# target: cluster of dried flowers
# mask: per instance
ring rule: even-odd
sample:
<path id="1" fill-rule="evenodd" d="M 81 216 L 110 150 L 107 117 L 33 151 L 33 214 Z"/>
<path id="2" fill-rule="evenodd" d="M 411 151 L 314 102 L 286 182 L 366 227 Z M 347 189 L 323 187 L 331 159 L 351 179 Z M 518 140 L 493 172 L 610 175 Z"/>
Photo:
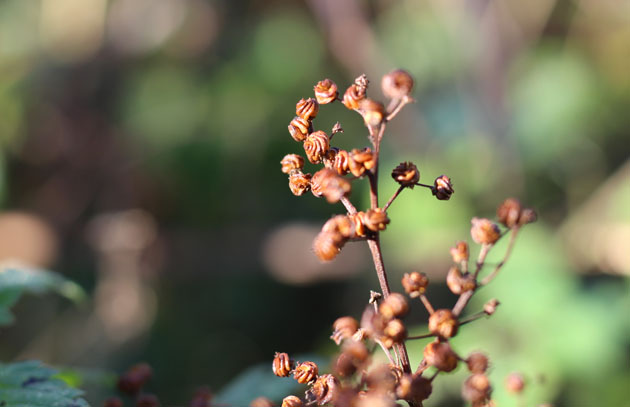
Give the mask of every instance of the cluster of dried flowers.
<path id="1" fill-rule="evenodd" d="M 313 244 L 314 253 L 322 260 L 332 260 L 348 241 L 366 240 L 371 250 L 382 293 L 372 292 L 369 304 L 359 321 L 347 315 L 334 322 L 332 338 L 342 349 L 332 364 L 332 373 L 319 374 L 318 365 L 309 361 L 296 363 L 285 353 L 277 353 L 273 362 L 273 372 L 280 377 L 293 376 L 297 382 L 309 385 L 304 397 L 288 396 L 282 401 L 282 407 L 300 407 L 304 404 L 330 404 L 339 407 L 396 406 L 396 400 L 405 400 L 411 407 L 420 406 L 431 394 L 433 380 L 441 373 L 451 372 L 462 362 L 471 373 L 462 386 L 462 396 L 476 407 L 490 404 L 492 387 L 486 374 L 489 364 L 486 355 L 476 352 L 462 358 L 451 346 L 449 340 L 457 334 L 461 326 L 480 317 L 493 314 L 499 302 L 493 299 L 484 305 L 484 310 L 466 317 L 460 316 L 473 294 L 496 276 L 511 253 L 515 238 L 522 226 L 536 220 L 536 213 L 531 209 L 522 207 L 518 200 L 509 198 L 497 208 L 497 222 L 484 218 L 472 218 L 471 239 L 481 246 L 477 260 L 469 267 L 469 245 L 461 240 L 450 250 L 454 264 L 447 273 L 446 282 L 450 290 L 459 297 L 452 309 L 434 309 L 426 295 L 429 280 L 425 275 L 416 271 L 403 275 L 402 284 L 407 296 L 390 291 L 378 237 L 390 221 L 386 211 L 403 190 L 420 186 L 428 188 L 438 200 L 449 200 L 454 191 L 450 179 L 444 175 L 437 177 L 431 186 L 419 183 L 420 174 L 415 164 L 405 161 L 392 170 L 391 175 L 400 187 L 384 206 L 379 206 L 378 185 L 379 148 L 387 123 L 407 104 L 414 101 L 410 96 L 413 86 L 413 78 L 404 70 L 395 70 L 384 76 L 381 84 L 384 95 L 390 99 L 388 107 L 367 97 L 368 81 L 365 75 L 358 76 L 340 100 L 337 85 L 328 78 L 315 84 L 315 98 L 301 99 L 296 106 L 296 115 L 289 125 L 289 132 L 296 141 L 302 142 L 306 157 L 311 164 L 322 164 L 323 168 L 313 174 L 304 173 L 304 159 L 296 154 L 288 154 L 281 161 L 282 171 L 289 175 L 289 185 L 293 194 L 300 196 L 310 189 L 316 197 L 325 197 L 329 203 L 342 202 L 348 213 L 334 216 L 326 222 Z M 344 106 L 361 114 L 368 130 L 371 146 L 347 151 L 330 146 L 333 136 L 343 131 L 337 122 L 330 135 L 320 130 L 314 131 L 313 124 L 321 105 L 332 103 L 339 99 Z M 409 310 L 409 300 L 419 299 L 429 313 L 428 334 L 411 338 L 402 319 Z M 360 212 L 349 200 L 352 182 L 366 177 L 370 184 L 370 208 Z M 486 257 L 497 241 L 508 234 L 512 235 L 504 257 L 484 279 L 480 275 L 486 264 Z M 410 366 L 405 341 L 431 337 L 436 338 L 424 348 L 422 362 L 414 369 Z M 373 363 L 372 353 L 380 347 L 390 363 L 382 364 Z M 509 387 L 516 392 L 522 391 L 522 382 L 517 377 L 509 380 Z"/>

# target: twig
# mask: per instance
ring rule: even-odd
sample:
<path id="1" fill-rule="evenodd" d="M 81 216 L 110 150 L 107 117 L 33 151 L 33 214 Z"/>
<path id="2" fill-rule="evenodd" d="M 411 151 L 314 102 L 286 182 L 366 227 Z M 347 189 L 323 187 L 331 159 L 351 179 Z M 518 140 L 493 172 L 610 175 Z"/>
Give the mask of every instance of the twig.
<path id="1" fill-rule="evenodd" d="M 420 297 L 420 299 L 425 307 L 429 313 L 429 314 L 433 314 L 435 311 L 427 297 L 423 294 L 421 294 Z"/>
<path id="2" fill-rule="evenodd" d="M 483 311 L 479 311 L 481 312 L 478 312 L 460 320 L 459 324 L 460 326 L 474 321 L 482 317 L 487 316 L 487 314 Z"/>
<path id="3" fill-rule="evenodd" d="M 343 196 L 342 196 L 340 200 L 345 207 L 348 213 L 352 215 L 357 213 L 357 210 L 355 206 L 351 203 L 347 197 Z"/>
<path id="4" fill-rule="evenodd" d="M 510 238 L 509 244 L 503 259 L 495 268 L 492 273 L 487 276 L 481 281 L 480 285 L 482 286 L 486 285 L 494 279 L 505 263 L 511 254 L 512 250 L 514 246 L 515 240 L 519 230 L 518 225 L 512 229 L 512 234 Z"/>
<path id="5" fill-rule="evenodd" d="M 405 96 L 391 113 L 389 113 L 385 121 L 389 121 L 393 119 L 402 109 L 405 105 L 409 103 L 414 102 L 414 99 L 410 98 L 407 96 Z"/>
<path id="6" fill-rule="evenodd" d="M 411 336 L 407 337 L 407 340 L 412 340 L 423 339 L 435 336 L 436 335 L 432 333 L 428 333 L 426 334 L 414 336 Z"/>
<path id="7" fill-rule="evenodd" d="M 406 188 L 402 184 L 392 196 L 383 208 L 384 211 L 386 211 L 389 207 L 402 191 L 403 190 Z"/>

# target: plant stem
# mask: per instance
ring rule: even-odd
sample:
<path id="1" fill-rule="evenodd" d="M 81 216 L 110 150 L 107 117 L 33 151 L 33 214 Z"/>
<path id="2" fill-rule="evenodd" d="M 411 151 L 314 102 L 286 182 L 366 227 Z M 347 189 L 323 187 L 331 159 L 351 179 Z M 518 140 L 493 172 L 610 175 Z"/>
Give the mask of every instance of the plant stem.
<path id="1" fill-rule="evenodd" d="M 351 203 L 347 197 L 343 196 L 342 196 L 340 200 L 345 207 L 348 213 L 352 215 L 357 213 L 357 210 L 355 206 Z"/>
<path id="2" fill-rule="evenodd" d="M 511 237 L 503 259 L 495 268 L 492 273 L 487 276 L 482 280 L 480 284 L 481 286 L 486 285 L 493 280 L 496 276 L 511 254 L 519 229 L 519 227 L 517 226 L 513 228 Z"/>
<path id="3" fill-rule="evenodd" d="M 401 185 L 397 190 L 392 196 L 383 208 L 384 211 L 386 211 L 389 207 L 402 191 L 406 187 Z"/>

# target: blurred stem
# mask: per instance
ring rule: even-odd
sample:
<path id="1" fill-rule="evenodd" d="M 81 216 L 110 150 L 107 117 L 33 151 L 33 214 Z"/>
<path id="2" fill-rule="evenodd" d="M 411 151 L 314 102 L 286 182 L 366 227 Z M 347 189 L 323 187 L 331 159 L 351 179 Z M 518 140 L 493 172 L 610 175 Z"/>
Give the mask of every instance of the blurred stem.
<path id="1" fill-rule="evenodd" d="M 357 212 L 357 210 L 355 206 L 351 203 L 347 197 L 343 196 L 342 196 L 340 200 L 345 207 L 348 213 L 351 214 L 356 214 Z"/>
<path id="2" fill-rule="evenodd" d="M 420 294 L 420 299 L 430 315 L 434 313 L 435 312 L 433 307 L 429 300 L 428 299 L 424 294 Z"/>
<path id="3" fill-rule="evenodd" d="M 407 337 L 407 340 L 413 340 L 429 338 L 434 336 L 436 335 L 432 333 L 428 333 L 426 334 L 413 336 Z"/>
<path id="4" fill-rule="evenodd" d="M 383 208 L 384 211 L 386 211 L 389 207 L 402 191 L 406 187 L 401 185 L 397 190 L 392 196 Z"/>
<path id="5" fill-rule="evenodd" d="M 497 275 L 511 254 L 519 229 L 519 227 L 517 226 L 512 229 L 512 233 L 510 239 L 505 255 L 502 261 L 498 264 L 496 266 L 492 273 L 487 276 L 482 280 L 480 284 L 481 286 L 486 285 L 494 279 Z"/>
<path id="6" fill-rule="evenodd" d="M 455 316 L 459 316 L 470 300 L 477 288 L 474 289 L 461 294 L 453 308 L 452 311 Z M 493 246 L 492 244 L 483 244 L 478 257 L 476 264 L 476 268 L 474 274 L 474 278 L 476 279 L 484 264 L 488 253 Z"/>
<path id="7" fill-rule="evenodd" d="M 406 104 L 414 102 L 414 99 L 411 98 L 407 96 L 404 96 L 400 101 L 396 107 L 389 113 L 385 121 L 389 121 L 393 119 L 402 109 Z"/>
<path id="8" fill-rule="evenodd" d="M 478 312 L 460 320 L 459 324 L 460 326 L 471 322 L 476 320 L 482 317 L 488 315 L 483 311 L 479 311 L 481 312 Z"/>

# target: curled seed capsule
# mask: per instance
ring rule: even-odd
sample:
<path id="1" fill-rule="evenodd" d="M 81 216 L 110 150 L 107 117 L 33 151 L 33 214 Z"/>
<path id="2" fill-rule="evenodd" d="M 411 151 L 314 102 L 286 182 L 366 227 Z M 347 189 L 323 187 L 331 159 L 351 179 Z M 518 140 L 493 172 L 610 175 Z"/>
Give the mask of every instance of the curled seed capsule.
<path id="1" fill-rule="evenodd" d="M 509 392 L 514 393 L 521 393 L 525 386 L 525 381 L 521 373 L 513 372 L 508 375 L 506 379 L 506 388 Z"/>
<path id="2" fill-rule="evenodd" d="M 318 101 L 313 98 L 306 99 L 302 99 L 296 103 L 296 115 L 306 120 L 310 120 L 314 119 L 317 115 L 319 107 Z"/>
<path id="3" fill-rule="evenodd" d="M 402 284 L 405 291 L 411 298 L 415 298 L 425 293 L 427 287 L 429 282 L 426 274 L 415 271 L 411 273 L 404 273 L 402 280 Z"/>
<path id="4" fill-rule="evenodd" d="M 297 116 L 289 123 L 288 129 L 291 135 L 295 141 L 301 142 L 305 140 L 307 136 L 312 130 L 312 125 L 310 121 Z"/>
<path id="5" fill-rule="evenodd" d="M 471 236 L 474 241 L 479 244 L 493 244 L 501 237 L 501 233 L 499 227 L 494 223 L 488 219 L 482 218 L 473 217 L 471 221 L 472 226 L 471 229 Z"/>
<path id="6" fill-rule="evenodd" d="M 380 364 L 368 371 L 366 378 L 366 382 L 369 392 L 393 392 L 398 384 L 399 381 L 402 376 L 402 372 L 397 367 L 390 364 Z"/>
<path id="7" fill-rule="evenodd" d="M 339 317 L 334 323 L 333 326 L 333 332 L 330 338 L 338 345 L 345 339 L 351 338 L 358 329 L 359 328 L 359 324 L 357 320 L 349 316 Z"/>
<path id="8" fill-rule="evenodd" d="M 366 126 L 371 127 L 376 127 L 381 124 L 385 117 L 385 109 L 382 103 L 373 100 L 368 98 L 362 99 L 359 104 L 359 109 L 364 119 Z"/>
<path id="9" fill-rule="evenodd" d="M 468 261 L 469 257 L 469 252 L 468 245 L 465 241 L 460 241 L 456 243 L 455 247 L 451 248 L 450 252 L 454 262 L 457 263 Z"/>
<path id="10" fill-rule="evenodd" d="M 360 211 L 355 214 L 348 215 L 350 219 L 353 223 L 355 227 L 355 231 L 356 237 L 364 237 L 368 234 L 367 233 L 368 230 L 363 221 L 363 217 L 366 216 L 364 212 Z"/>
<path id="11" fill-rule="evenodd" d="M 485 403 L 489 401 L 491 394 L 492 388 L 491 388 L 489 379 L 483 374 L 472 374 L 464 383 L 462 389 L 462 397 L 466 400 L 471 402 L 475 405 L 485 405 Z"/>
<path id="12" fill-rule="evenodd" d="M 250 407 L 272 407 L 275 405 L 274 404 L 271 400 L 266 397 L 260 396 L 262 397 L 258 397 L 250 402 Z"/>
<path id="13" fill-rule="evenodd" d="M 450 309 L 438 309 L 429 318 L 429 322 L 428 326 L 431 333 L 443 338 L 449 338 L 455 336 L 457 333 L 459 324 L 457 319 Z"/>
<path id="14" fill-rule="evenodd" d="M 421 376 L 421 374 L 404 374 L 399 381 L 399 383 L 396 389 L 396 396 L 400 399 L 402 399 L 420 406 L 422 401 L 428 398 L 432 392 L 432 385 L 430 380 Z"/>
<path id="15" fill-rule="evenodd" d="M 304 159 L 300 156 L 296 154 L 286 154 L 281 161 L 281 169 L 283 173 L 289 174 L 295 170 L 301 170 L 304 165 Z"/>
<path id="16" fill-rule="evenodd" d="M 325 261 L 333 260 L 338 254 L 345 243 L 345 239 L 339 233 L 320 232 L 315 239 L 313 243 L 313 251 L 320 260 Z"/>
<path id="17" fill-rule="evenodd" d="M 281 407 L 302 407 L 303 403 L 301 399 L 296 396 L 292 395 L 288 395 L 290 396 L 285 397 L 282 402 Z"/>
<path id="18" fill-rule="evenodd" d="M 470 291 L 476 288 L 476 282 L 474 278 L 471 274 L 462 275 L 458 267 L 454 266 L 450 268 L 446 279 L 447 285 L 453 294 L 459 295 L 465 292 Z"/>
<path id="19" fill-rule="evenodd" d="M 374 155 L 370 148 L 367 147 L 362 149 L 354 149 L 350 152 L 349 156 L 348 167 L 350 171 L 354 176 L 359 177 L 363 175 L 366 171 L 371 169 L 375 167 L 376 162 L 374 158 Z"/>
<path id="20" fill-rule="evenodd" d="M 295 369 L 294 372 L 294 377 L 297 382 L 301 384 L 309 383 L 317 378 L 318 372 L 318 367 L 315 363 L 310 361 L 300 363 Z"/>
<path id="21" fill-rule="evenodd" d="M 514 198 L 507 198 L 502 204 L 498 206 L 497 211 L 497 215 L 498 221 L 507 227 L 511 228 L 519 224 L 519 219 L 521 215 L 522 209 L 520 202 Z"/>
<path id="22" fill-rule="evenodd" d="M 415 164 L 411 162 L 403 162 L 398 165 L 392 172 L 392 178 L 402 186 L 413 188 L 415 184 L 419 181 L 420 174 Z"/>
<path id="23" fill-rule="evenodd" d="M 484 311 L 487 315 L 491 315 L 495 313 L 497 308 L 499 304 L 500 305 L 499 301 L 495 299 L 490 300 L 484 304 Z"/>
<path id="24" fill-rule="evenodd" d="M 300 196 L 306 192 L 310 189 L 311 174 L 303 174 L 301 171 L 297 170 L 291 173 L 289 177 L 289 186 L 292 193 L 297 196 Z"/>
<path id="25" fill-rule="evenodd" d="M 336 170 L 339 175 L 346 175 L 349 171 L 349 162 L 350 160 L 348 151 L 344 150 L 337 150 L 332 163 L 332 167 Z"/>
<path id="26" fill-rule="evenodd" d="M 346 179 L 339 176 L 334 170 L 327 168 L 323 168 L 323 169 L 315 173 L 311 181 L 311 189 L 313 194 L 318 197 L 324 196 L 329 203 L 334 203 L 339 201 L 344 196 L 348 196 L 351 191 L 351 183 Z"/>
<path id="27" fill-rule="evenodd" d="M 430 343 L 424 348 L 424 358 L 427 364 L 436 368 L 441 371 L 449 372 L 455 369 L 458 363 L 458 356 L 452 349 L 449 343 L 437 340 Z"/>
<path id="28" fill-rule="evenodd" d="M 449 200 L 454 191 L 450 178 L 445 175 L 441 175 L 435 179 L 434 183 L 434 187 L 432 188 L 432 192 L 435 197 L 439 200 Z"/>
<path id="29" fill-rule="evenodd" d="M 384 318 L 389 319 L 401 317 L 405 315 L 408 312 L 409 308 L 407 301 L 403 295 L 399 293 L 394 292 L 382 301 L 379 307 L 379 312 Z"/>
<path id="30" fill-rule="evenodd" d="M 388 321 L 384 329 L 384 337 L 382 341 L 385 346 L 389 348 L 395 343 L 401 343 L 405 340 L 407 336 L 407 332 L 406 327 L 403 322 L 399 319 L 392 319 Z"/>
<path id="31" fill-rule="evenodd" d="M 339 388 L 339 382 L 332 374 L 325 374 L 320 376 L 319 376 L 311 388 L 306 393 L 306 398 L 309 403 L 316 403 L 320 406 L 331 402 L 335 397 Z"/>
<path id="32" fill-rule="evenodd" d="M 370 230 L 375 232 L 385 230 L 386 226 L 390 221 L 385 212 L 380 208 L 371 209 L 366 212 L 365 213 L 362 220 L 364 225 Z"/>
<path id="33" fill-rule="evenodd" d="M 467 367 L 471 373 L 485 373 L 488 368 L 489 363 L 487 356 L 482 353 L 478 352 L 472 352 L 466 360 Z"/>
<path id="34" fill-rule="evenodd" d="M 281 377 L 288 377 L 292 371 L 294 363 L 287 353 L 276 353 L 273 360 L 272 367 L 273 372 L 276 376 Z"/>
<path id="35" fill-rule="evenodd" d="M 359 104 L 366 96 L 366 94 L 368 83 L 367 77 L 363 74 L 355 79 L 354 84 L 349 87 L 344 94 L 342 103 L 350 110 L 355 110 L 359 108 Z"/>
<path id="36" fill-rule="evenodd" d="M 381 85 L 383 93 L 388 99 L 398 99 L 410 95 L 414 85 L 414 81 L 409 73 L 401 69 L 396 69 L 385 75 L 382 79 Z"/>
<path id="37" fill-rule="evenodd" d="M 326 78 L 315 85 L 314 90 L 317 101 L 320 104 L 326 104 L 334 102 L 338 96 L 338 88 L 336 84 L 331 80 Z"/>
<path id="38" fill-rule="evenodd" d="M 315 131 L 307 136 L 305 140 L 303 145 L 308 159 L 311 163 L 316 164 L 320 163 L 328 151 L 329 149 L 329 138 L 325 132 L 321 131 Z"/>
<path id="39" fill-rule="evenodd" d="M 355 237 L 355 225 L 348 216 L 344 215 L 336 215 L 328 220 L 323 226 L 322 231 L 326 232 L 337 233 L 341 234 L 343 237 L 347 239 Z"/>

